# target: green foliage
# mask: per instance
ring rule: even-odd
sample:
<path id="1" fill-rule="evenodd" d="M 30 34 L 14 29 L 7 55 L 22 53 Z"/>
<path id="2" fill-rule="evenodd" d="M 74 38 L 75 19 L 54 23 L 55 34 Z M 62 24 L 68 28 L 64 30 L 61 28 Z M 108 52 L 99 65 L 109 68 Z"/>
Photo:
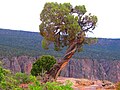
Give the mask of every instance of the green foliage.
<path id="1" fill-rule="evenodd" d="M 45 4 L 43 9 L 40 15 L 40 19 L 42 22 L 39 26 L 40 30 L 40 34 L 44 37 L 45 41 L 44 42 L 42 41 L 44 48 L 46 48 L 45 45 L 47 45 L 47 49 L 48 49 L 49 44 L 47 44 L 47 40 L 48 41 L 54 44 L 54 50 L 58 51 L 63 49 L 65 46 L 69 47 L 73 41 L 77 38 L 78 38 L 78 34 L 84 31 L 85 32 L 83 37 L 81 36 L 83 40 L 83 38 L 87 39 L 89 38 L 85 38 L 86 34 L 86 32 L 92 32 L 96 26 L 97 21 L 97 16 L 89 14 L 89 15 L 84 14 L 87 12 L 85 5 L 81 5 L 73 7 L 70 3 L 64 3 L 50 2 L 52 3 L 47 3 Z M 77 48 L 79 49 L 78 51 L 81 49 Z"/>
<path id="2" fill-rule="evenodd" d="M 41 75 L 47 71 L 49 71 L 52 66 L 56 63 L 56 59 L 52 56 L 48 55 L 44 55 L 42 56 L 34 63 L 32 67 L 31 74 L 35 76 Z"/>
<path id="3" fill-rule="evenodd" d="M 32 90 L 43 90 L 43 88 L 39 81 L 36 80 L 36 82 L 35 80 L 33 85 L 29 85 L 29 89 Z"/>
<path id="4" fill-rule="evenodd" d="M 8 70 L 6 69 L 2 69 L 4 68 L 0 67 L 0 90 L 24 90 L 20 88 L 19 85 L 24 83 L 28 83 L 36 81 L 36 80 L 35 76 L 29 75 L 23 73 L 19 73 L 13 74 Z"/>
<path id="5" fill-rule="evenodd" d="M 69 3 L 65 3 L 61 4 L 55 3 L 51 2 L 53 3 L 46 3 L 43 10 L 40 15 L 42 23 L 40 25 L 40 33 L 46 40 L 54 42 L 55 45 L 56 43 L 57 47 L 61 47 L 61 45 L 64 46 L 62 42 L 65 41 L 63 42 L 68 42 L 65 40 L 69 40 L 68 41 L 74 38 L 75 38 L 76 33 L 80 31 L 81 30 L 77 20 L 78 20 L 76 16 L 75 18 L 74 15 L 70 14 L 71 9 L 72 5 Z M 69 38 L 68 36 L 67 39 L 63 38 L 65 37 L 60 35 L 63 34 L 61 35 L 65 34 L 69 34 Z M 61 37 L 63 40 L 61 42 L 59 41 L 60 39 Z"/>
<path id="6" fill-rule="evenodd" d="M 85 7 L 85 5 L 78 5 L 80 6 L 75 6 L 75 8 L 77 11 L 83 13 L 81 14 L 85 14 L 87 11 Z"/>
<path id="7" fill-rule="evenodd" d="M 98 39 L 96 38 L 94 38 L 90 39 L 92 38 L 87 38 L 84 43 L 84 44 L 88 44 L 89 45 L 97 43 Z"/>
<path id="8" fill-rule="evenodd" d="M 4 68 L 0 67 L 0 90 L 23 90 L 21 89 L 20 89 L 18 85 L 18 82 L 15 78 L 14 80 L 14 76 L 9 70 L 5 69 L 2 69 Z"/>
<path id="9" fill-rule="evenodd" d="M 29 86 L 30 90 L 73 90 L 71 86 L 72 86 L 72 83 L 70 81 L 66 81 L 65 85 L 61 84 L 57 82 L 48 82 L 44 84 L 40 84 L 38 81 L 33 85 L 31 85 Z"/>
<path id="10" fill-rule="evenodd" d="M 48 49 L 48 45 L 49 45 L 46 39 L 43 39 L 41 43 L 42 43 L 42 48 L 47 49 Z"/>
<path id="11" fill-rule="evenodd" d="M 11 74 L 11 72 L 9 70 L 2 68 L 2 63 L 0 66 L 0 82 L 5 81 L 5 76 Z M 1 62 L 0 61 L 0 63 L 1 63 Z"/>
<path id="12" fill-rule="evenodd" d="M 70 81 L 66 81 L 64 85 L 57 82 L 48 82 L 44 84 L 41 84 L 39 80 L 37 80 L 35 76 L 29 75 L 23 73 L 19 73 L 13 74 L 8 70 L 6 69 L 2 69 L 4 68 L 0 67 L 0 77 L 2 78 L 0 82 L 0 90 L 74 90 L 71 88 L 72 84 Z M 22 84 L 29 84 L 31 82 L 33 83 L 28 86 L 30 87 L 26 88 L 20 88 L 19 85 Z"/>
<path id="13" fill-rule="evenodd" d="M 16 73 L 14 77 L 14 80 L 15 78 L 18 82 L 20 84 L 33 82 L 35 79 L 35 77 L 31 75 L 28 75 L 24 73 Z"/>
<path id="14" fill-rule="evenodd" d="M 4 78 L 3 79 L 4 76 L 4 70 L 1 66 L 0 69 L 0 83 Z"/>

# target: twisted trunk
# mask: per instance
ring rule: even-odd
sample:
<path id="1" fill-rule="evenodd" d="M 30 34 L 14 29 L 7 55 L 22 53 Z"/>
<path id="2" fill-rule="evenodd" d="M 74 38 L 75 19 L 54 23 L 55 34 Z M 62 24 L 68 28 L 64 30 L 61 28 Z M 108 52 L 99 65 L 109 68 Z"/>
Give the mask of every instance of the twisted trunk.
<path id="1" fill-rule="evenodd" d="M 74 40 L 67 50 L 64 56 L 59 63 L 56 63 L 51 69 L 51 70 L 47 72 L 45 77 L 43 78 L 43 82 L 52 81 L 57 79 L 58 75 L 59 75 L 61 70 L 67 65 L 70 60 L 71 57 L 73 56 L 77 49 L 77 44 L 82 44 L 84 40 L 84 38 L 82 36 L 83 33 L 81 33 L 78 38 Z"/>

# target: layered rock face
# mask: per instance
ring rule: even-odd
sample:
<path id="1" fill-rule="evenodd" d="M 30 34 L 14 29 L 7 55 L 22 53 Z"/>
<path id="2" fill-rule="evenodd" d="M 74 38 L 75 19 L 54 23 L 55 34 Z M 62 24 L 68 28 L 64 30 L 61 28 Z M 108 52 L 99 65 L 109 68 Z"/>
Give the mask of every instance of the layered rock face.
<path id="1" fill-rule="evenodd" d="M 18 72 L 27 73 L 25 74 L 30 74 L 30 70 L 31 72 L 33 62 L 36 61 L 36 58 L 32 57 L 25 56 L 21 56 L 19 57 L 13 57 L 9 59 L 8 58 L 4 58 L 2 59 L 3 65 L 4 68 L 9 69 L 14 73 Z"/>
<path id="2" fill-rule="evenodd" d="M 117 82 L 120 81 L 120 60 L 108 60 L 100 59 L 102 60 L 90 59 L 71 59 L 69 63 L 65 69 L 63 69 L 60 75 L 62 76 L 69 77 L 80 78 L 84 78 L 94 80 L 108 80 L 113 82 Z M 3 67 L 7 69 L 9 69 L 14 73 L 18 72 L 22 72 L 25 73 L 30 74 L 30 73 L 32 66 L 33 62 L 37 61 L 36 60 L 36 58 L 32 57 L 25 56 L 21 56 L 19 57 L 14 57 L 9 59 L 7 58 L 3 58 L 1 59 L 3 63 Z"/>
<path id="3" fill-rule="evenodd" d="M 81 60 L 72 59 L 67 66 L 61 73 L 61 76 L 71 77 L 78 78 L 85 78 L 93 80 L 108 80 L 113 82 L 117 82 L 120 81 L 120 61 L 118 60 L 108 60 L 100 59 L 102 60 L 88 59 L 79 59 Z"/>

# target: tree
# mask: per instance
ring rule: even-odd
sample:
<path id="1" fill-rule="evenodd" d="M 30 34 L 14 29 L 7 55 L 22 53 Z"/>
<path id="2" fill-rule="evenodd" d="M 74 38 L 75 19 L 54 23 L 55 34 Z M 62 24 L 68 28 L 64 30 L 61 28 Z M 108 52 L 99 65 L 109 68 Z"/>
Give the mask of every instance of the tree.
<path id="1" fill-rule="evenodd" d="M 47 3 L 45 4 L 43 9 L 40 15 L 40 19 L 42 22 L 39 26 L 40 30 L 40 34 L 45 38 L 43 38 L 44 46 L 45 49 L 49 49 L 49 46 L 52 42 L 54 45 L 54 49 L 58 51 L 64 49 L 62 48 L 67 47 L 67 49 L 63 57 L 62 59 L 61 57 L 61 62 L 57 63 L 53 66 L 51 70 L 46 73 L 47 75 L 45 81 L 48 81 L 48 78 L 52 77 L 53 78 L 56 80 L 60 72 L 68 63 L 70 59 L 74 54 L 75 52 L 80 51 L 81 51 L 82 47 L 84 44 L 88 44 L 92 42 L 92 39 L 87 37 L 86 36 L 87 32 L 91 32 L 95 29 L 97 21 L 97 16 L 90 14 L 92 13 L 86 14 L 87 11 L 84 5 L 81 5 L 73 7 L 70 3 L 66 3 L 60 4 L 56 2 L 50 2 L 52 3 Z"/>
<path id="2" fill-rule="evenodd" d="M 40 75 L 46 71 L 48 71 L 52 68 L 50 67 L 54 67 L 52 66 L 56 63 L 56 59 L 52 56 L 48 55 L 44 55 L 39 58 L 37 60 L 33 65 L 31 70 L 31 74 L 35 76 L 36 76 Z"/>

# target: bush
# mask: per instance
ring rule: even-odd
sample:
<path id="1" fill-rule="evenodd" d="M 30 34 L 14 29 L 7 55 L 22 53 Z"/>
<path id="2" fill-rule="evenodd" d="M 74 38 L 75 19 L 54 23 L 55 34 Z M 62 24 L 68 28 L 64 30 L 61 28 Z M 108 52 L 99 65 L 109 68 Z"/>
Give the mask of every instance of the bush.
<path id="1" fill-rule="evenodd" d="M 0 83 L 4 78 L 3 79 L 4 76 L 4 71 L 2 67 L 0 67 Z"/>
<path id="2" fill-rule="evenodd" d="M 31 90 L 73 90 L 72 86 L 71 88 L 72 84 L 72 83 L 68 81 L 66 81 L 65 85 L 61 84 L 57 82 L 48 82 L 44 84 L 41 84 L 37 81 L 34 85 L 30 85 L 29 88 Z"/>
<path id="3" fill-rule="evenodd" d="M 41 75 L 42 76 L 45 72 L 50 70 L 52 68 L 50 67 L 54 67 L 52 66 L 56 63 L 56 59 L 52 56 L 48 55 L 44 55 L 40 57 L 33 65 L 31 70 L 31 74 L 35 76 Z"/>
<path id="4" fill-rule="evenodd" d="M 14 80 L 14 76 L 9 70 L 5 69 L 3 69 L 0 65 L 0 90 L 22 90 L 18 87 L 18 83 L 16 82 L 18 82 L 15 78 Z"/>
<path id="5" fill-rule="evenodd" d="M 0 90 L 74 90 L 71 88 L 72 84 L 71 82 L 67 81 L 64 85 L 57 82 L 48 82 L 44 84 L 41 84 L 40 81 L 37 80 L 35 76 L 24 74 L 26 73 L 20 73 L 12 74 L 9 70 L 5 69 L 4 70 L 1 66 L 0 69 L 0 75 L 1 79 L 0 84 Z M 33 83 L 29 85 L 28 88 L 20 88 L 19 85 L 25 83 L 23 84 L 29 83 L 31 82 Z"/>
<path id="6" fill-rule="evenodd" d="M 16 73 L 14 77 L 14 80 L 15 78 L 18 82 L 18 84 L 22 84 L 25 83 L 23 84 L 33 82 L 35 79 L 35 77 L 31 75 L 28 75 L 24 73 Z"/>

